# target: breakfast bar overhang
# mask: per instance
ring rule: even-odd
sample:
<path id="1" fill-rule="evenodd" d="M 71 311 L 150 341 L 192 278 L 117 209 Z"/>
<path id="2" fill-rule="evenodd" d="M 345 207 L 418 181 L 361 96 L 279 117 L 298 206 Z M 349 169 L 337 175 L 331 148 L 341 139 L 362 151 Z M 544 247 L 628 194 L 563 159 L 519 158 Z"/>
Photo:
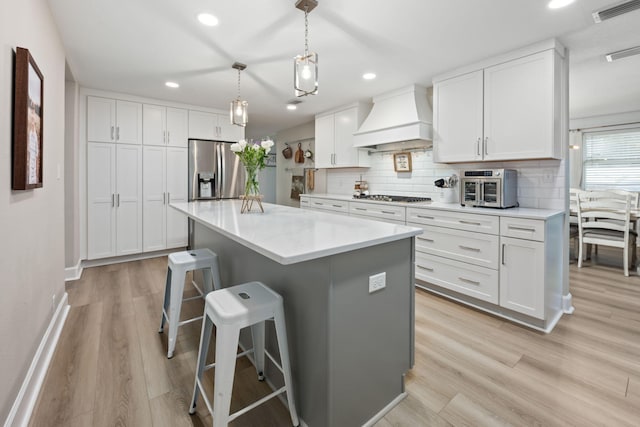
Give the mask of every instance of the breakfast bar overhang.
<path id="1" fill-rule="evenodd" d="M 240 214 L 241 202 L 235 199 L 209 202 L 172 203 L 172 207 L 186 214 L 192 220 L 191 248 L 208 247 L 219 255 L 223 287 L 231 286 L 254 280 L 261 281 L 283 296 L 295 395 L 300 417 L 308 427 L 370 425 L 405 397 L 404 375 L 414 364 L 414 237 L 423 231 L 418 228 L 323 213 L 264 203 L 264 213 L 254 212 Z M 267 366 L 266 376 L 272 387 L 279 387 L 282 381 L 276 368 Z M 384 287 L 370 293 L 370 277 L 384 273 Z M 275 340 L 268 336 L 267 349 L 277 355 Z M 250 342 L 245 335 L 240 342 Z"/>

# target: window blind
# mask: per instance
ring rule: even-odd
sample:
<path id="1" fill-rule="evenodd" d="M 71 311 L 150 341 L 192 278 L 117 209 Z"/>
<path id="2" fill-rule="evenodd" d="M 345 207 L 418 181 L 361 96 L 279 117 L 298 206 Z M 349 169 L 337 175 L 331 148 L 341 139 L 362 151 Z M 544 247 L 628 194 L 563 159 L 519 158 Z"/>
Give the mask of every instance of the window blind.
<path id="1" fill-rule="evenodd" d="M 586 190 L 596 190 L 617 189 L 631 191 L 640 191 L 640 128 L 611 131 L 585 133 L 583 137 L 584 160 L 583 165 L 583 181 Z"/>

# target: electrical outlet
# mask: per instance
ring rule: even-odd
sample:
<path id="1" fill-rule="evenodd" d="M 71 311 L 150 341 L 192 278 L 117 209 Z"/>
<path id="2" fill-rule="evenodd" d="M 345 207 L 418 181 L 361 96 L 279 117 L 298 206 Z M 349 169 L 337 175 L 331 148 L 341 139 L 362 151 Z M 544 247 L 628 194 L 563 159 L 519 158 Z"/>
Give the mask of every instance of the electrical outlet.
<path id="1" fill-rule="evenodd" d="M 386 287 L 386 272 L 384 272 L 369 277 L 369 293 L 372 293 L 380 290 Z"/>

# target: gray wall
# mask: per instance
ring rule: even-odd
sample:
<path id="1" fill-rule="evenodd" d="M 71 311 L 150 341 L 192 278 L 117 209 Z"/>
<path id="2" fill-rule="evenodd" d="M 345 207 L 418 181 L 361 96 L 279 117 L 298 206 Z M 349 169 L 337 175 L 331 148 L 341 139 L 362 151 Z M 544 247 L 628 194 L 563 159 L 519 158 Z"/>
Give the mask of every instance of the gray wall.
<path id="1" fill-rule="evenodd" d="M 65 59 L 63 48 L 46 0 L 3 1 L 0 4 L 0 263 L 2 295 L 0 299 L 0 366 L 0 420 L 5 420 L 11 408 L 39 344 L 64 291 L 64 151 Z M 16 46 L 28 48 L 44 76 L 43 116 L 43 188 L 25 191 L 11 191 L 11 164 L 14 54 Z"/>
<path id="2" fill-rule="evenodd" d="M 79 86 L 75 81 L 66 80 L 65 85 L 65 146 L 64 150 L 65 158 L 65 267 L 75 267 L 80 261 L 80 251 L 79 214 L 80 210 L 79 203 L 79 162 L 78 153 L 79 145 L 78 114 Z"/>

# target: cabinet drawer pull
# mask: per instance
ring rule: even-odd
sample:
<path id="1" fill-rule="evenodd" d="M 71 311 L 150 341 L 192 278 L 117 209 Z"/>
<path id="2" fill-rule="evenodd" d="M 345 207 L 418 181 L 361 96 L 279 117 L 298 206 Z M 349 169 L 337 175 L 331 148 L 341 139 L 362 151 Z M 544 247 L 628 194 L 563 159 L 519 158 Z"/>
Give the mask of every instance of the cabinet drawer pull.
<path id="1" fill-rule="evenodd" d="M 116 195 L 116 207 L 119 207 L 120 205 L 120 197 L 119 193 L 117 194 Z"/>
<path id="2" fill-rule="evenodd" d="M 425 270 L 431 272 L 435 271 L 434 270 L 433 268 L 421 266 L 422 265 L 415 265 L 420 269 Z"/>
<path id="3" fill-rule="evenodd" d="M 531 232 L 535 232 L 537 230 L 534 228 L 523 227 L 513 226 L 509 225 L 508 228 L 514 230 L 527 231 Z"/>
<path id="4" fill-rule="evenodd" d="M 163 205 L 166 204 L 166 193 L 163 193 Z"/>
<path id="5" fill-rule="evenodd" d="M 120 140 L 119 131 L 119 126 L 117 126 L 116 129 L 116 140 L 118 141 Z"/>
<path id="6" fill-rule="evenodd" d="M 363 211 L 367 211 L 365 210 L 367 209 L 363 208 L 356 207 L 355 210 Z"/>
<path id="7" fill-rule="evenodd" d="M 170 140 L 170 131 L 167 131 L 166 134 L 167 135 L 166 138 L 166 143 L 169 144 Z"/>
<path id="8" fill-rule="evenodd" d="M 110 134 L 110 139 L 113 140 L 114 140 L 114 126 L 111 126 L 110 131 L 111 131 Z"/>
<path id="9" fill-rule="evenodd" d="M 313 202 L 314 204 L 319 206 L 323 206 L 323 203 L 319 202 Z"/>
<path id="10" fill-rule="evenodd" d="M 167 192 L 167 204 L 171 203 L 170 202 L 170 192 Z"/>
<path id="11" fill-rule="evenodd" d="M 332 206 L 337 208 L 341 208 L 344 206 L 340 205 L 333 204 Z"/>
<path id="12" fill-rule="evenodd" d="M 459 245 L 459 248 L 466 250 L 477 252 L 480 252 L 481 250 L 482 249 L 470 247 L 462 245 Z"/>
<path id="13" fill-rule="evenodd" d="M 115 207 L 115 194 L 112 194 L 111 200 L 112 206 L 113 207 Z"/>
<path id="14" fill-rule="evenodd" d="M 419 215 L 417 215 L 418 218 L 425 219 L 434 220 L 435 218 L 431 216 Z"/>
<path id="15" fill-rule="evenodd" d="M 434 242 L 434 240 L 432 239 L 421 237 L 415 237 L 419 240 L 422 240 L 428 242 Z"/>
<path id="16" fill-rule="evenodd" d="M 463 220 L 459 220 L 459 222 L 465 224 L 481 226 L 482 224 L 478 222 L 468 221 Z"/>
<path id="17" fill-rule="evenodd" d="M 480 282 L 464 278 L 465 277 L 458 277 L 459 280 L 463 282 L 472 284 L 476 285 L 480 285 Z"/>
<path id="18" fill-rule="evenodd" d="M 506 244 L 503 243 L 502 246 L 502 254 L 501 261 L 502 265 L 506 265 L 505 262 L 505 252 Z"/>
<path id="19" fill-rule="evenodd" d="M 381 213 L 391 215 L 395 215 L 395 212 L 389 211 L 381 211 Z"/>

